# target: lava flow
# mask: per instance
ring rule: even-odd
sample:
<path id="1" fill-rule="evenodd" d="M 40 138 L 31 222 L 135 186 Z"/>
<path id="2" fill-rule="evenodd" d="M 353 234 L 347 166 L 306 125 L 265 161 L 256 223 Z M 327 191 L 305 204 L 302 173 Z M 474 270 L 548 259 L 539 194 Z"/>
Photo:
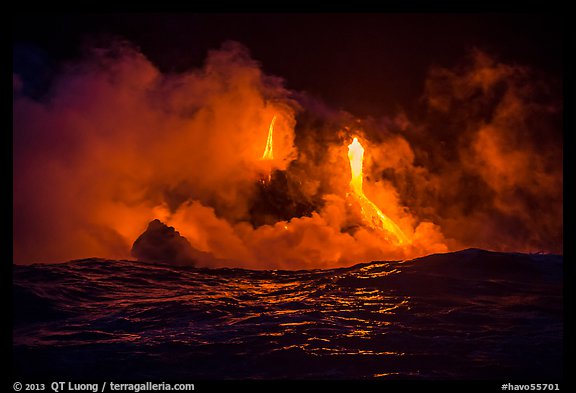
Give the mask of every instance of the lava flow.
<path id="1" fill-rule="evenodd" d="M 265 150 L 261 159 L 264 160 L 270 160 L 274 159 L 273 152 L 273 129 L 276 118 L 276 116 L 274 116 L 270 124 L 269 129 Z"/>
<path id="2" fill-rule="evenodd" d="M 276 120 L 276 116 L 273 117 L 269 126 L 268 135 L 265 149 L 261 159 L 262 160 L 269 163 L 274 159 L 273 148 L 273 132 L 274 124 Z M 268 168 L 266 169 L 267 173 L 267 177 L 260 180 L 262 184 L 267 185 L 271 182 L 272 173 L 271 164 L 265 164 Z"/>
<path id="3" fill-rule="evenodd" d="M 395 222 L 388 217 L 372 202 L 363 194 L 363 173 L 362 169 L 363 163 L 364 149 L 356 137 L 350 145 L 348 145 L 348 157 L 350 162 L 351 172 L 351 178 L 350 185 L 360 205 L 362 215 L 371 227 L 384 231 L 393 235 L 395 241 L 399 244 L 404 244 L 409 243 L 409 240 Z"/>

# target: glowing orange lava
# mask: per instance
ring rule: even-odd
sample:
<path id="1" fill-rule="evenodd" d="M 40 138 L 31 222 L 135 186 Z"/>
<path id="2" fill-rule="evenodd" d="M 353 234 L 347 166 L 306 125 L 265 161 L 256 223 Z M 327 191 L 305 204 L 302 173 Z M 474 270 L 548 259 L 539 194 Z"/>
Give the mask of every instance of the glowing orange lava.
<path id="1" fill-rule="evenodd" d="M 269 129 L 267 141 L 265 150 L 262 157 L 263 160 L 270 160 L 274 159 L 273 152 L 273 129 L 276 118 L 276 116 L 274 116 L 270 124 Z"/>
<path id="2" fill-rule="evenodd" d="M 362 215 L 372 227 L 386 232 L 393 235 L 393 238 L 399 245 L 409 243 L 409 240 L 396 223 L 389 218 L 373 203 L 363 194 L 363 165 L 364 149 L 356 137 L 349 146 L 348 154 L 351 170 L 351 178 L 350 185 L 360 204 Z"/>

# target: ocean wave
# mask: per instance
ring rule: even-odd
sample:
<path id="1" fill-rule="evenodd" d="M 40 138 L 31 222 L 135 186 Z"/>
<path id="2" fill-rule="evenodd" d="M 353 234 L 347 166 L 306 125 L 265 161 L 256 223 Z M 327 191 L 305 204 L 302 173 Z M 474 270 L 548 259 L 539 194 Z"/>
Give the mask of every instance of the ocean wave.
<path id="1" fill-rule="evenodd" d="M 154 378 L 255 379 L 293 378 L 334 379 L 380 378 L 391 379 L 443 379 L 558 378 L 562 376 L 562 256 L 500 253 L 471 249 L 453 253 L 434 255 L 409 261 L 375 262 L 337 269 L 301 271 L 262 271 L 238 269 L 206 269 L 147 264 L 135 261 L 88 259 L 52 265 L 14 266 L 14 357 L 16 374 L 23 377 L 62 376 L 127 379 L 142 377 Z"/>

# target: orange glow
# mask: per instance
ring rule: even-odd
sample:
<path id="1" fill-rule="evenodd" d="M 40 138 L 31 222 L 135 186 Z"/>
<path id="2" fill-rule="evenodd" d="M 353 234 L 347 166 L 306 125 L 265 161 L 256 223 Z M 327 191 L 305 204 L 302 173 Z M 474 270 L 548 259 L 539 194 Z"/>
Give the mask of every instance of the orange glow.
<path id="1" fill-rule="evenodd" d="M 562 252 L 562 146 L 555 131 L 562 102 L 543 102 L 526 72 L 480 57 L 467 67 L 434 71 L 426 85 L 426 105 L 431 108 L 430 122 L 419 123 L 407 116 L 375 122 L 334 111 L 313 100 L 296 100 L 280 79 L 269 78 L 237 43 L 210 52 L 203 67 L 176 74 L 164 74 L 135 48 L 121 46 L 121 51 L 96 51 L 73 67 L 63 69 L 55 80 L 53 97 L 40 101 L 15 93 L 13 107 L 13 263 L 57 262 L 94 256 L 112 259 L 131 259 L 131 246 L 154 218 L 174 227 L 196 251 L 197 266 L 266 269 L 308 269 L 340 267 L 377 260 L 402 260 L 471 246 L 503 251 Z M 427 137 L 440 137 L 447 143 L 428 143 Z M 366 136 L 352 135 L 353 129 L 362 129 Z M 343 144 L 345 135 L 355 140 Z M 537 129 L 539 138 L 529 137 Z"/>
<path id="2" fill-rule="evenodd" d="M 364 149 L 355 136 L 352 143 L 348 147 L 348 157 L 350 162 L 351 172 L 351 180 L 350 184 L 354 192 L 358 195 L 363 195 L 363 170 L 362 172 L 363 163 Z"/>
<path id="3" fill-rule="evenodd" d="M 351 178 L 350 185 L 360 204 L 362 215 L 371 227 L 384 231 L 393 235 L 393 239 L 400 245 L 409 243 L 409 240 L 396 223 L 388 217 L 373 203 L 364 195 L 362 183 L 363 181 L 363 173 L 362 169 L 363 163 L 364 149 L 356 137 L 349 146 L 348 155 L 351 171 Z"/>
<path id="4" fill-rule="evenodd" d="M 276 116 L 274 116 L 270 124 L 268 134 L 266 146 L 262 158 L 264 160 L 272 160 L 274 159 L 273 150 L 273 129 L 276 118 Z"/>

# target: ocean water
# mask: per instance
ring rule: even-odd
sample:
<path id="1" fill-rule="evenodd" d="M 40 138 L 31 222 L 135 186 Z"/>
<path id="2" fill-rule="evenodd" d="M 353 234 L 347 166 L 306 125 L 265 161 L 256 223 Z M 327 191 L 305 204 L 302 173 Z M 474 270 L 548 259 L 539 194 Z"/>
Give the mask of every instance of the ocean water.
<path id="1" fill-rule="evenodd" d="M 563 301 L 562 296 L 562 256 L 500 253 L 471 249 L 447 254 L 439 254 L 404 262 L 375 262 L 339 269 L 295 271 L 259 271 L 239 269 L 204 269 L 145 264 L 141 262 L 91 259 L 48 265 L 13 266 L 13 375 L 24 378 L 81 378 L 125 380 L 142 379 L 168 380 L 239 379 L 465 379 L 546 380 L 562 378 Z"/>

